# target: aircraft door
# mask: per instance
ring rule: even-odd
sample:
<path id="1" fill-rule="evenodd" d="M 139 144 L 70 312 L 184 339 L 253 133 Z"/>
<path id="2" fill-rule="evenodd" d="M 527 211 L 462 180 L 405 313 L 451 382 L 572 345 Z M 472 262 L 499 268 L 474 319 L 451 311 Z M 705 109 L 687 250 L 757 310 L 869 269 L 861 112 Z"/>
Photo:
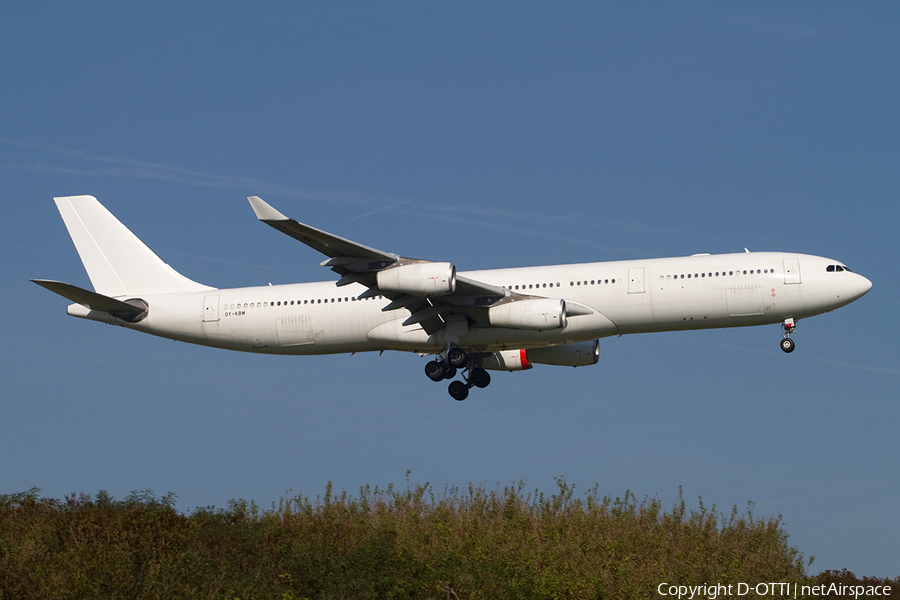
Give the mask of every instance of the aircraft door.
<path id="1" fill-rule="evenodd" d="M 644 267 L 633 267 L 629 269 L 629 277 L 628 294 L 645 293 L 644 282 Z"/>
<path id="2" fill-rule="evenodd" d="M 204 302 L 203 322 L 215 322 L 219 321 L 219 316 L 218 312 L 220 296 L 216 295 L 214 296 L 206 296 Z"/>
<path id="3" fill-rule="evenodd" d="M 784 284 L 800 284 L 801 282 L 799 259 L 791 258 L 785 258 L 783 261 L 785 278 L 784 279 Z"/>

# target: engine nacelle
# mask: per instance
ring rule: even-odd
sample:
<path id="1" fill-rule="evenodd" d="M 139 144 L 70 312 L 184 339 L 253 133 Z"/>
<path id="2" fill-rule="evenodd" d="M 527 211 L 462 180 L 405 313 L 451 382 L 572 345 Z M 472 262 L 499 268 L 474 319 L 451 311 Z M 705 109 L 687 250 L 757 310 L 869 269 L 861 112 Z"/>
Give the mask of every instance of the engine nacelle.
<path id="1" fill-rule="evenodd" d="M 508 302 L 489 308 L 489 319 L 491 326 L 528 330 L 547 330 L 564 328 L 567 324 L 565 300 L 548 298 L 549 299 L 531 299 Z"/>
<path id="2" fill-rule="evenodd" d="M 599 361 L 599 340 L 591 340 L 589 341 L 571 343 L 548 347 L 527 350 L 527 360 L 531 363 L 565 366 L 589 366 L 595 364 Z"/>
<path id="3" fill-rule="evenodd" d="M 482 368 L 489 370 L 514 371 L 528 370 L 534 366 L 527 360 L 527 351 L 523 349 L 521 350 L 501 351 L 493 353 L 482 360 Z"/>
<path id="4" fill-rule="evenodd" d="M 526 370 L 532 368 L 534 364 L 545 364 L 561 366 L 589 366 L 595 364 L 599 361 L 599 340 L 577 342 L 543 348 L 494 352 L 482 360 L 482 368 L 490 370 L 515 371 Z"/>
<path id="5" fill-rule="evenodd" d="M 454 292 L 456 287 L 456 269 L 452 263 L 438 263 L 427 262 L 410 264 L 386 269 L 377 273 L 377 286 L 381 292 L 396 292 L 427 297 L 447 295 Z"/>

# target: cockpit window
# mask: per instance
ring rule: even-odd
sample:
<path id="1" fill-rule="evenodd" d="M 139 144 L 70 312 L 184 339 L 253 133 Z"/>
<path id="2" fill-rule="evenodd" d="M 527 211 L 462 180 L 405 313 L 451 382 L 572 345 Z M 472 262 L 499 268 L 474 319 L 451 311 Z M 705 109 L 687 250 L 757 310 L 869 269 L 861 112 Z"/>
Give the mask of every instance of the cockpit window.
<path id="1" fill-rule="evenodd" d="M 834 272 L 835 270 L 835 265 L 828 265 L 826 269 L 827 272 Z"/>
<path id="2" fill-rule="evenodd" d="M 848 267 L 841 265 L 829 265 L 825 268 L 827 272 L 852 272 Z"/>

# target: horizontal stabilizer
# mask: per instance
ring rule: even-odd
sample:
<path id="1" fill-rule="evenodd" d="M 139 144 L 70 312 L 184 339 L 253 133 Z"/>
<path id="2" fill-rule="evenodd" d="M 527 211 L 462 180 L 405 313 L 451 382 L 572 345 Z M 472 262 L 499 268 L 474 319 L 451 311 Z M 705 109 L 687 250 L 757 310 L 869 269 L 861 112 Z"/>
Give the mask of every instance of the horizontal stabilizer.
<path id="1" fill-rule="evenodd" d="M 32 279 L 33 282 L 51 291 L 91 310 L 101 311 L 117 315 L 136 315 L 142 313 L 147 307 L 135 306 L 122 301 L 58 281 Z"/>

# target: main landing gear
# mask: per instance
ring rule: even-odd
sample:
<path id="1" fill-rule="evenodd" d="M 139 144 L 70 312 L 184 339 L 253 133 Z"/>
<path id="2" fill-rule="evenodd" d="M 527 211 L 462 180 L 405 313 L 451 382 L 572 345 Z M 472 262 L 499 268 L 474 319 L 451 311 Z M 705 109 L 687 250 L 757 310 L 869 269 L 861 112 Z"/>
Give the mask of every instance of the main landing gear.
<path id="1" fill-rule="evenodd" d="M 453 398 L 459 401 L 465 400 L 469 393 L 469 389 L 473 387 L 484 388 L 488 386 L 491 380 L 490 375 L 487 371 L 474 363 L 463 350 L 455 346 L 450 346 L 438 359 L 428 362 L 425 367 L 425 373 L 434 382 L 455 378 L 459 369 L 463 369 L 463 381 L 453 381 L 449 384 L 448 391 Z"/>
<path id="2" fill-rule="evenodd" d="M 790 338 L 791 334 L 795 332 L 796 328 L 795 322 L 793 318 L 789 318 L 784 321 L 782 326 L 783 328 L 783 338 L 780 344 L 781 349 L 786 353 L 791 353 L 795 348 L 795 342 Z"/>

